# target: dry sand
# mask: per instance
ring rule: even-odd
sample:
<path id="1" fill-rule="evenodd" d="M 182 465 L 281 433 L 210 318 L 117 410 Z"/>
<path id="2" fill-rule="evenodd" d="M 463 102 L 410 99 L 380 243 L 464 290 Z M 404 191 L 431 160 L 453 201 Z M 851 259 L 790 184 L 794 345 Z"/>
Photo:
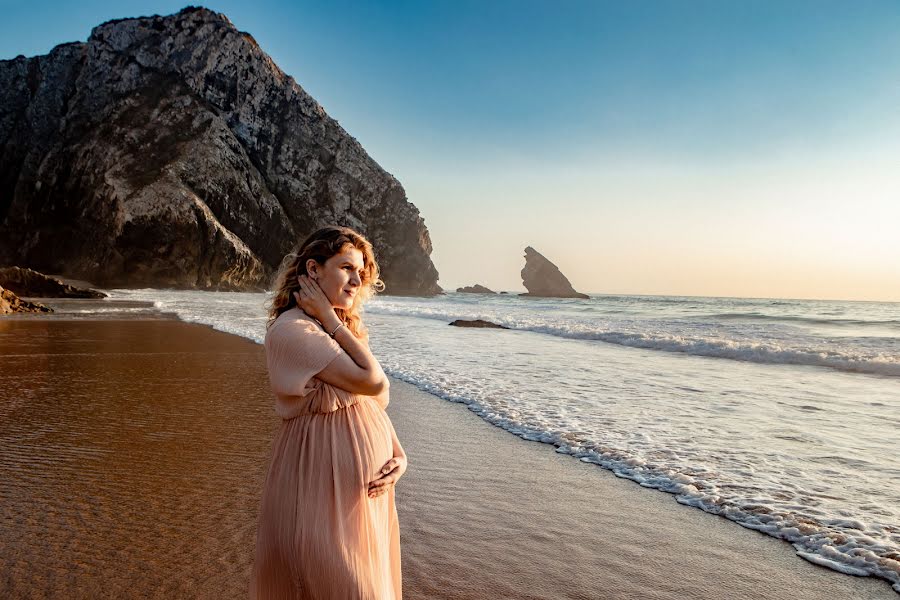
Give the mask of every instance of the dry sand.
<path id="1" fill-rule="evenodd" d="M 0 597 L 165 597 L 244 598 L 252 556 L 258 496 L 277 419 L 272 413 L 262 348 L 251 341 L 171 319 L 110 320 L 66 319 L 60 314 L 52 318 L 0 318 Z M 618 478 L 597 467 L 554 452 L 551 446 L 524 441 L 483 421 L 461 405 L 451 404 L 395 379 L 389 412 L 410 459 L 410 469 L 397 486 L 406 598 L 747 598 L 774 599 L 899 598 L 884 581 L 846 576 L 802 561 L 788 544 L 675 502 L 672 496 Z"/>

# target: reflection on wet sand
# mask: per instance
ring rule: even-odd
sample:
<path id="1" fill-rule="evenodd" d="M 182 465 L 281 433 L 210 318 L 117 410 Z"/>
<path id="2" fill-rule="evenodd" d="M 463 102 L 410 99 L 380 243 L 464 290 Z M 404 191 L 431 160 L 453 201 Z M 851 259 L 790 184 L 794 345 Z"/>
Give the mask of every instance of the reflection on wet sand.
<path id="1" fill-rule="evenodd" d="M 174 320 L 104 321 L 50 321 L 9 319 L 0 321 L 0 554 L 1 589 L 13 597 L 241 597 L 245 592 L 252 558 L 259 494 L 273 432 L 278 423 L 271 410 L 262 348 L 252 342 Z"/>

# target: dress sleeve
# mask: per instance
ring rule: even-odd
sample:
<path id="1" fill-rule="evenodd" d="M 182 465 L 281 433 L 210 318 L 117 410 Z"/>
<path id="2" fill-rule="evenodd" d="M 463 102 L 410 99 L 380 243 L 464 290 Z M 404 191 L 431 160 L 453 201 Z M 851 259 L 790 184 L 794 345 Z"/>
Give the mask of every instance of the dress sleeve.
<path id="1" fill-rule="evenodd" d="M 265 341 L 266 358 L 271 388 L 275 394 L 282 396 L 303 396 L 309 380 L 325 368 L 344 351 L 339 344 L 313 322 L 301 319 L 296 321 L 286 322 L 275 327 L 267 333 Z"/>

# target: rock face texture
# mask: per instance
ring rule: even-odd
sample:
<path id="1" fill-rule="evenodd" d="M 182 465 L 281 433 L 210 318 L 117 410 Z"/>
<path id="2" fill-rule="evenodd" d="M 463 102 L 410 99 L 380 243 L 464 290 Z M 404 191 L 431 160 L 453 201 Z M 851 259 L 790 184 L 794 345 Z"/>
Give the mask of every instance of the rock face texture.
<path id="1" fill-rule="evenodd" d="M 457 288 L 456 292 L 469 293 L 495 294 L 495 292 L 491 290 L 486 287 L 479 284 L 475 284 L 474 286 L 469 286 Z"/>
<path id="2" fill-rule="evenodd" d="M 15 293 L 0 286 L 0 314 L 7 314 L 23 312 L 30 313 L 46 313 L 53 312 L 52 309 L 42 304 L 26 301 L 19 298 Z"/>
<path id="3" fill-rule="evenodd" d="M 554 264 L 530 246 L 525 249 L 526 264 L 521 273 L 523 284 L 529 292 L 518 295 L 525 296 L 575 298 L 589 299 L 588 295 L 580 293 L 574 290 L 569 281 Z"/>
<path id="4" fill-rule="evenodd" d="M 35 297 L 104 298 L 107 294 L 95 290 L 76 288 L 57 279 L 27 268 L 9 267 L 0 269 L 0 285 L 20 296 Z"/>
<path id="5" fill-rule="evenodd" d="M 398 181 L 382 169 L 334 119 L 290 77 L 283 73 L 248 34 L 238 31 L 225 16 L 202 8 L 189 7 L 174 15 L 110 21 L 95 28 L 86 43 L 62 44 L 44 56 L 0 61 L 0 264 L 18 264 L 94 282 L 101 287 L 140 286 L 248 290 L 265 288 L 281 258 L 314 230 L 329 223 L 354 227 L 373 242 L 388 294 L 429 295 L 441 293 L 430 254 L 433 248 L 423 220 Z"/>

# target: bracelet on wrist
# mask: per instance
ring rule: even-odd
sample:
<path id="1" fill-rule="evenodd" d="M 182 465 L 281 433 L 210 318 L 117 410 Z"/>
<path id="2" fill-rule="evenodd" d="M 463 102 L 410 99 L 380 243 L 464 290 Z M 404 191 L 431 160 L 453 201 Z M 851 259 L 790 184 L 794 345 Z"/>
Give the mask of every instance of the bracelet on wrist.
<path id="1" fill-rule="evenodd" d="M 329 333 L 330 337 L 334 338 L 334 337 L 336 333 L 340 328 L 344 326 L 344 323 L 340 323 L 333 331 Z"/>

